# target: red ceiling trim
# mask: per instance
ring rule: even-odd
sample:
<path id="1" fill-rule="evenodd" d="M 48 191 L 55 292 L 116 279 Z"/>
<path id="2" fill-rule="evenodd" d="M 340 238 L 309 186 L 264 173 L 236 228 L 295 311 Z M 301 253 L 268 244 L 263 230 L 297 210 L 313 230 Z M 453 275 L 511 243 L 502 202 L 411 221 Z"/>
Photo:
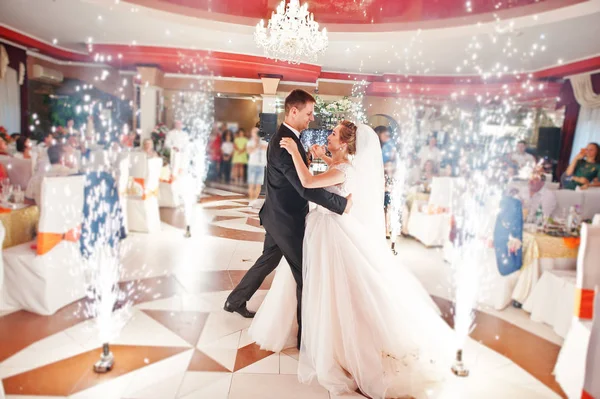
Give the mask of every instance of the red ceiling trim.
<path id="1" fill-rule="evenodd" d="M 562 85 L 561 83 L 551 82 L 542 83 L 542 89 L 536 86 L 533 91 L 522 87 L 522 83 L 487 83 L 483 84 L 473 83 L 469 84 L 439 83 L 424 83 L 402 84 L 378 82 L 374 82 L 368 86 L 367 95 L 398 97 L 411 97 L 415 98 L 422 97 L 452 97 L 453 95 L 457 97 L 474 97 L 481 96 L 482 100 L 491 99 L 497 96 L 501 98 L 506 96 L 505 91 L 508 90 L 509 96 L 516 96 L 520 100 L 528 100 L 547 98 L 555 98 L 559 96 Z"/>
<path id="2" fill-rule="evenodd" d="M 547 78 L 556 77 L 563 78 L 567 76 L 594 71 L 600 69 L 600 55 L 595 57 L 558 66 L 547 68 L 541 71 L 536 72 L 532 75 L 537 78 Z"/>
<path id="3" fill-rule="evenodd" d="M 320 79 L 347 81 L 366 81 L 372 83 L 381 83 L 384 88 L 387 84 L 441 85 L 484 85 L 520 83 L 530 76 L 535 80 L 548 80 L 564 78 L 565 76 L 594 71 L 600 69 L 600 56 L 549 68 L 526 75 L 517 76 L 507 75 L 499 79 L 484 80 L 478 76 L 416 76 L 392 74 L 380 75 L 322 71 L 320 66 L 308 64 L 295 65 L 268 59 L 260 56 L 212 51 L 171 48 L 165 47 L 94 44 L 94 53 L 112 56 L 111 66 L 121 69 L 135 69 L 136 65 L 145 64 L 155 64 L 166 73 L 194 73 L 181 67 L 180 59 L 209 56 L 207 63 L 215 75 L 225 77 L 247 78 L 258 79 L 260 73 L 273 73 L 283 75 L 284 80 L 313 83 Z M 8 28 L 0 26 L 0 37 L 30 49 L 37 49 L 40 53 L 62 61 L 93 62 L 93 55 L 87 55 L 60 48 Z M 123 55 L 121 59 L 117 58 L 119 54 Z"/>

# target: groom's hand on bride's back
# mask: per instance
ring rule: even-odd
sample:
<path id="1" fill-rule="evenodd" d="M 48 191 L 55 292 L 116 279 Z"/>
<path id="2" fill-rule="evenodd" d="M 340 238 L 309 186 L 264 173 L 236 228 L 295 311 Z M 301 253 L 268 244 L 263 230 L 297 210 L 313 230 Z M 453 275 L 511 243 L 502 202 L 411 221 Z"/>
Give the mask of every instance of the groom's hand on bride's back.
<path id="1" fill-rule="evenodd" d="M 347 199 L 347 203 L 345 209 L 344 208 L 344 213 L 349 213 L 349 212 L 352 207 L 353 203 L 352 198 L 352 194 L 350 194 L 345 198 Z"/>

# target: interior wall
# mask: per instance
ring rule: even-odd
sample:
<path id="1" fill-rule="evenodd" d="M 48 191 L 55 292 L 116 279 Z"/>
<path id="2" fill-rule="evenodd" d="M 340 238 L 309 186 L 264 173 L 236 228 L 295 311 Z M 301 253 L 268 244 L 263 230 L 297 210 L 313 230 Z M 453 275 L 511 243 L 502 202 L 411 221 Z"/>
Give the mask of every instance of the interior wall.
<path id="1" fill-rule="evenodd" d="M 233 122 L 238 123 L 239 127 L 243 128 L 247 131 L 254 127 L 259 120 L 259 114 L 262 110 L 262 101 L 256 101 L 241 99 L 221 98 L 216 97 L 215 100 L 215 121 L 224 123 Z"/>

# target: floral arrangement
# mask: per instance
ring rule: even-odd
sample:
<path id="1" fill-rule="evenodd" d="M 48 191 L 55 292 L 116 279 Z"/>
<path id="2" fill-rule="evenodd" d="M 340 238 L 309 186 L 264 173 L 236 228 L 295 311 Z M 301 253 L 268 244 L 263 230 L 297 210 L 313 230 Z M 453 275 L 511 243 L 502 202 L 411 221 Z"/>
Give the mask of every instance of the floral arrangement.
<path id="1" fill-rule="evenodd" d="M 5 142 L 9 143 L 11 139 L 5 127 L 4 126 L 0 126 L 0 138 L 2 138 Z"/>
<path id="2" fill-rule="evenodd" d="M 156 126 L 151 133 L 151 139 L 152 139 L 155 151 L 163 158 L 163 163 L 168 164 L 170 161 L 170 153 L 169 149 L 164 147 L 164 143 L 166 138 L 166 136 L 169 130 L 166 125 L 161 123 Z"/>
<path id="3" fill-rule="evenodd" d="M 155 150 L 159 152 L 164 148 L 164 144 L 166 137 L 167 134 L 169 130 L 168 129 L 165 124 L 160 124 L 156 126 L 155 127 L 151 133 L 151 138 L 153 142 Z"/>
<path id="4" fill-rule="evenodd" d="M 322 127 L 329 129 L 333 128 L 340 120 L 346 118 L 352 113 L 356 106 L 354 102 L 347 97 L 344 97 L 339 100 L 327 103 L 320 97 L 316 95 L 315 113 L 320 119 Z"/>

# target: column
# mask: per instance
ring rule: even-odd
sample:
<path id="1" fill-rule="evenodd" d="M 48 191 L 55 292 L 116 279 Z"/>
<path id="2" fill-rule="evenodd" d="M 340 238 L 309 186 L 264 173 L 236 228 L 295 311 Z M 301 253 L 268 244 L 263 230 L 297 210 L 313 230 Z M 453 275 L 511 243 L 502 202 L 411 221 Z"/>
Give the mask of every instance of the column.
<path id="1" fill-rule="evenodd" d="M 139 99 L 140 127 L 139 125 L 141 141 L 151 137 L 151 133 L 155 126 L 162 120 L 163 94 L 163 81 L 164 73 L 159 69 L 155 67 L 137 67 L 138 76 L 137 85 L 139 88 Z"/>

